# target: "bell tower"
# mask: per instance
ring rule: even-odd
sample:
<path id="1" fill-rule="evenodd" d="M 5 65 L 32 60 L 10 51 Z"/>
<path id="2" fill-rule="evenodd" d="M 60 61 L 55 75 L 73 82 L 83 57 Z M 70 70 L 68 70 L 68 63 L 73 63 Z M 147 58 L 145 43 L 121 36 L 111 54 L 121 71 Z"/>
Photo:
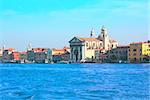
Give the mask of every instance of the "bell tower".
<path id="1" fill-rule="evenodd" d="M 31 42 L 30 44 L 29 42 L 27 49 L 28 51 L 32 50 Z"/>
<path id="2" fill-rule="evenodd" d="M 5 45 L 3 45 L 2 50 L 3 52 L 5 49 Z"/>
<path id="3" fill-rule="evenodd" d="M 103 49 L 108 50 L 109 48 L 109 38 L 107 33 L 107 29 L 103 26 L 102 25 L 101 31 L 101 35 L 103 43 Z"/>

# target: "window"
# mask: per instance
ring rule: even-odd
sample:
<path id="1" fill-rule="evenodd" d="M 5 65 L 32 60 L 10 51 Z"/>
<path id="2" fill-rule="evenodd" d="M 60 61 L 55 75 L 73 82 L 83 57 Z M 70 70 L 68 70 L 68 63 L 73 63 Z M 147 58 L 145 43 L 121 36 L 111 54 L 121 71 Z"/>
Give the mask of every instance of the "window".
<path id="1" fill-rule="evenodd" d="M 102 46 L 102 43 L 100 43 L 100 46 Z"/>
<path id="2" fill-rule="evenodd" d="M 118 52 L 121 54 L 121 51 Z"/>
<path id="3" fill-rule="evenodd" d="M 140 61 L 142 61 L 142 58 L 140 58 Z"/>
<path id="4" fill-rule="evenodd" d="M 136 58 L 134 58 L 134 61 L 136 61 Z"/>
<path id="5" fill-rule="evenodd" d="M 142 53 L 139 54 L 142 55 Z"/>
<path id="6" fill-rule="evenodd" d="M 86 43 L 87 48 L 88 47 L 88 43 Z"/>
<path id="7" fill-rule="evenodd" d="M 91 49 L 91 46 L 88 48 Z"/>
<path id="8" fill-rule="evenodd" d="M 136 49 L 133 49 L 133 51 L 136 51 Z"/>

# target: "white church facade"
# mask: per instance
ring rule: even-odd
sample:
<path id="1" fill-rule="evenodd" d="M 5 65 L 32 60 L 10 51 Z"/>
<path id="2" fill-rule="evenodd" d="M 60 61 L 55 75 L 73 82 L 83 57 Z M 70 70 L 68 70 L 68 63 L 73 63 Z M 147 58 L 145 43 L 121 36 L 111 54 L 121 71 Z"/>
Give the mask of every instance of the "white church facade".
<path id="1" fill-rule="evenodd" d="M 70 45 L 70 58 L 71 62 L 82 62 L 86 61 L 90 59 L 95 59 L 96 57 L 95 51 L 97 51 L 97 50 L 105 52 L 112 49 L 117 47 L 118 46 L 118 42 L 110 38 L 109 37 L 107 31 L 108 30 L 104 27 L 102 27 L 101 32 L 101 33 L 98 37 L 94 37 L 95 33 L 93 29 L 92 30 L 90 34 L 90 37 L 86 38 L 76 37 L 74 37 L 69 41 Z"/>

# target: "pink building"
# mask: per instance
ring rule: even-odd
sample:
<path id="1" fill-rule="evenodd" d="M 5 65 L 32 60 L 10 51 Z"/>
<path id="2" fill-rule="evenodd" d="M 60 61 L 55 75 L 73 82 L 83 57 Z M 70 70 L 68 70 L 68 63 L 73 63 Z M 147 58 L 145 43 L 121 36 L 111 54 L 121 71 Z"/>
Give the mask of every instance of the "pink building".
<path id="1" fill-rule="evenodd" d="M 10 59 L 13 61 L 19 61 L 20 59 L 20 53 L 18 52 L 12 52 L 10 56 Z"/>

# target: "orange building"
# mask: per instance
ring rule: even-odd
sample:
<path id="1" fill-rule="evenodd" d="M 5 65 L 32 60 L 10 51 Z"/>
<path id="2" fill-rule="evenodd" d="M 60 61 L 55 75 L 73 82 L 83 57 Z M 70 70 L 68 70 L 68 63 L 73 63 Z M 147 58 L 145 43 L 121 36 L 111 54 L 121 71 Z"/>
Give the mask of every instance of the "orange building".
<path id="1" fill-rule="evenodd" d="M 52 49 L 53 61 L 55 63 L 62 61 L 69 61 L 70 59 L 70 48 L 66 47 L 65 47 L 61 49 Z"/>
<path id="2" fill-rule="evenodd" d="M 60 55 L 66 53 L 67 51 L 70 52 L 70 48 L 69 47 L 65 47 L 62 49 L 54 49 L 56 48 L 52 49 L 52 55 Z"/>
<path id="3" fill-rule="evenodd" d="M 150 62 L 149 58 L 150 60 L 150 42 L 149 41 L 147 42 L 141 42 L 131 43 L 130 45 L 128 58 L 131 64 L 132 63 L 139 63 L 146 62 Z"/>

